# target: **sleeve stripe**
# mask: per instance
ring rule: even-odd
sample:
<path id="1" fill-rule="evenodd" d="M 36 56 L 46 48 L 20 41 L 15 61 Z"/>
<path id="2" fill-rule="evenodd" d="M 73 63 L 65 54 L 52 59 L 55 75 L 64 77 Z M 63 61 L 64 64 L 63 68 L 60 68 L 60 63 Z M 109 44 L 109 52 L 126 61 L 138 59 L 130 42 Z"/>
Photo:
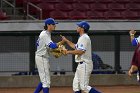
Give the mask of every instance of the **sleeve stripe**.
<path id="1" fill-rule="evenodd" d="M 76 49 L 79 50 L 86 51 L 86 49 L 78 48 Z"/>
<path id="2" fill-rule="evenodd" d="M 52 42 L 51 42 L 46 46 L 50 46 L 51 43 L 54 43 Z"/>

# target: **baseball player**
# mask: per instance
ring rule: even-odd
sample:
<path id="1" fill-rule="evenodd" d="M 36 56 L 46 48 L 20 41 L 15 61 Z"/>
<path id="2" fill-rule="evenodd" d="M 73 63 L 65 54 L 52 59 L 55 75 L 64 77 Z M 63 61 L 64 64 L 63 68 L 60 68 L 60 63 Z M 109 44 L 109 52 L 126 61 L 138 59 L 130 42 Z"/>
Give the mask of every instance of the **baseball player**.
<path id="1" fill-rule="evenodd" d="M 38 39 L 36 43 L 37 49 L 35 58 L 37 67 L 38 68 L 39 76 L 41 81 L 38 85 L 34 93 L 39 93 L 43 88 L 43 93 L 49 93 L 50 83 L 51 83 L 50 80 L 50 70 L 49 57 L 49 53 L 50 49 L 54 49 L 58 47 L 57 43 L 54 43 L 51 39 L 51 32 L 54 31 L 57 23 L 53 18 L 49 18 L 45 20 L 45 24 L 44 29 L 40 34 Z"/>
<path id="2" fill-rule="evenodd" d="M 89 85 L 89 80 L 91 73 L 93 69 L 92 54 L 91 46 L 91 42 L 90 38 L 87 34 L 88 30 L 89 30 L 90 26 L 86 21 L 82 21 L 76 24 L 78 25 L 77 29 L 77 33 L 78 32 L 80 36 L 78 40 L 77 44 L 75 44 L 70 41 L 63 36 L 62 35 L 62 40 L 66 42 L 70 47 L 74 49 L 75 50 L 64 50 L 65 54 L 74 54 L 75 56 L 75 63 L 76 61 L 78 65 L 76 70 L 74 79 L 73 80 L 73 91 L 76 93 L 81 93 L 81 91 L 84 91 L 86 93 L 102 93 L 98 91 L 90 86 Z"/>
<path id="3" fill-rule="evenodd" d="M 135 38 L 134 34 L 135 36 L 136 31 L 134 30 L 132 30 L 129 32 L 130 36 L 131 42 L 133 46 L 137 46 L 137 48 L 135 50 L 131 64 L 131 67 L 129 71 L 128 70 L 128 75 L 131 76 L 132 76 L 132 73 L 136 71 L 137 71 L 137 78 L 139 82 L 140 80 L 139 81 L 140 71 L 140 43 L 139 45 L 140 41 L 140 36 L 136 38 Z"/>

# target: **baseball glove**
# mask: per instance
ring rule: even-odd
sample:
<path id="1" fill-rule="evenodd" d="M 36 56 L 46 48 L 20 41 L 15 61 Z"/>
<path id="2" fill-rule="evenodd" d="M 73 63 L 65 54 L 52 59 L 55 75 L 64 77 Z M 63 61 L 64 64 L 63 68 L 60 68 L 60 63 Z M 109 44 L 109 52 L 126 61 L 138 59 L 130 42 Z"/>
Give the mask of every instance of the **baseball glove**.
<path id="1" fill-rule="evenodd" d="M 60 56 L 64 55 L 63 50 L 65 50 L 66 49 L 64 45 L 59 45 L 58 48 L 54 49 L 51 49 L 50 52 L 55 58 L 59 58 Z"/>

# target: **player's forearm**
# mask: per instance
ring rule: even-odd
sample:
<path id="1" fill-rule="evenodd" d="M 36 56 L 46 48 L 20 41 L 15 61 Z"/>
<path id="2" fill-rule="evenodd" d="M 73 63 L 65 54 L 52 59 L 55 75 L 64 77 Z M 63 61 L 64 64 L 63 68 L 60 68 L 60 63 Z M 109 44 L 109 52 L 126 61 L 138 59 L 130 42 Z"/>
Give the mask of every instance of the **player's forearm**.
<path id="1" fill-rule="evenodd" d="M 66 42 L 71 48 L 75 49 L 75 44 L 68 40 Z"/>
<path id="2" fill-rule="evenodd" d="M 133 39 L 135 38 L 133 33 L 132 35 L 131 33 L 130 38 L 132 44 Z"/>
<path id="3" fill-rule="evenodd" d="M 131 71 L 134 72 L 138 70 L 138 67 L 134 65 L 131 66 Z"/>
<path id="4" fill-rule="evenodd" d="M 70 50 L 72 51 L 67 51 L 67 54 L 72 54 L 77 55 L 81 55 L 85 52 L 81 50 Z"/>

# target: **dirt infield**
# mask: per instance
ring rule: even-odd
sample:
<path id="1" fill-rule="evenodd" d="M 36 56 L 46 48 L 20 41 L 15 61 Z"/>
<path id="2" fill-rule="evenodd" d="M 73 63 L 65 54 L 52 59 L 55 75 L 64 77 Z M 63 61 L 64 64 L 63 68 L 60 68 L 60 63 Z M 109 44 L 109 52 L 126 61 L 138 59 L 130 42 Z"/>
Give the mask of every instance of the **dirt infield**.
<path id="1" fill-rule="evenodd" d="M 95 88 L 99 90 L 103 93 L 140 93 L 140 86 L 96 86 Z M 0 93 L 33 93 L 33 92 L 35 88 L 0 88 Z M 73 93 L 72 88 L 73 87 L 53 87 L 50 89 L 50 93 Z"/>

